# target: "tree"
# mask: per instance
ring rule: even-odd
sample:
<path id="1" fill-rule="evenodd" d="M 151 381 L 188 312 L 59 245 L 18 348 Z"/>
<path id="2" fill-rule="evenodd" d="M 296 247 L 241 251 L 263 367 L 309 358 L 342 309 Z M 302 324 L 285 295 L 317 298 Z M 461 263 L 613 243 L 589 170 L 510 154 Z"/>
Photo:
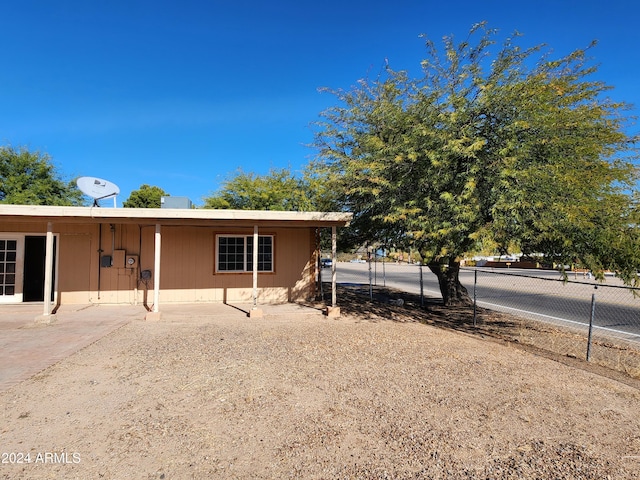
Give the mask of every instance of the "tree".
<path id="1" fill-rule="evenodd" d="M 211 196 L 205 199 L 205 208 L 257 210 L 304 211 L 314 210 L 315 196 L 311 191 L 311 183 L 314 179 L 296 178 L 289 169 L 271 169 L 268 175 L 259 175 L 238 170 L 234 176 L 224 182 L 220 190 Z"/>
<path id="2" fill-rule="evenodd" d="M 142 184 L 138 190 L 132 191 L 128 199 L 123 203 L 123 207 L 128 208 L 161 208 L 161 196 L 170 196 L 162 188 L 155 186 L 151 186 L 147 184 Z"/>
<path id="3" fill-rule="evenodd" d="M 483 244 L 494 243 L 501 252 L 516 243 L 524 253 L 540 253 L 562 266 L 579 260 L 601 278 L 605 269 L 614 270 L 628 282 L 638 282 L 638 231 L 633 225 L 630 191 L 635 187 L 636 173 L 631 159 L 637 153 L 635 140 L 624 134 L 626 105 L 609 100 L 603 95 L 611 87 L 590 78 L 597 69 L 587 65 L 586 50 L 579 50 L 554 61 L 546 54 L 534 61 L 544 46 L 522 49 L 516 44 L 517 34 L 506 40 L 492 57 L 497 32 L 475 24 L 466 40 L 456 44 L 453 38 L 444 38 L 444 54 L 440 54 L 432 41 L 426 40 L 427 58 L 421 62 L 423 76 L 415 79 L 389 68 L 376 80 L 362 80 L 349 91 L 331 91 L 341 103 L 321 113 L 316 143 L 319 153 L 316 168 L 323 169 L 341 189 L 344 205 L 354 212 L 353 227 L 371 239 L 395 238 L 397 243 L 417 247 L 431 270 L 437 275 L 445 305 L 468 303 L 470 298 L 458 278 L 460 259 Z"/>
<path id="4" fill-rule="evenodd" d="M 53 164 L 50 156 L 46 153 L 32 152 L 23 147 L 17 149 L 10 146 L 2 146 L 0 150 L 0 203 L 31 205 L 80 205 L 84 204 L 82 193 L 72 181 L 66 182 L 60 177 Z"/>

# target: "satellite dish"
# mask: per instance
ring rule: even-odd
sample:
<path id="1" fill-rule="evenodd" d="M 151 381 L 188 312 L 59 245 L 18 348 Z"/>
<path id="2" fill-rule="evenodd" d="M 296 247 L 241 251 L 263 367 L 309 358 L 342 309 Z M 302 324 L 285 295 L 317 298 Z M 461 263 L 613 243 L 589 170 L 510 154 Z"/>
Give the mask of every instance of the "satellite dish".
<path id="1" fill-rule="evenodd" d="M 99 178 L 91 177 L 81 177 L 76 180 L 78 188 L 86 195 L 94 199 L 93 206 L 99 206 L 98 201 L 105 198 L 114 197 L 114 208 L 116 205 L 115 197 L 120 193 L 119 187 L 113 183 Z"/>

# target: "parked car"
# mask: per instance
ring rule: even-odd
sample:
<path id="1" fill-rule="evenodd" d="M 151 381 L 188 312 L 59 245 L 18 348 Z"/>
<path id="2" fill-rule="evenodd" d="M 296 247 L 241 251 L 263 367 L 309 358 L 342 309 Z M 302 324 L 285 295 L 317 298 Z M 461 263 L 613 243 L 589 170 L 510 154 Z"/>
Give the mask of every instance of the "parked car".
<path id="1" fill-rule="evenodd" d="M 327 258 L 323 258 L 322 260 L 321 258 L 321 267 L 324 268 L 328 268 L 332 266 L 332 259 Z"/>

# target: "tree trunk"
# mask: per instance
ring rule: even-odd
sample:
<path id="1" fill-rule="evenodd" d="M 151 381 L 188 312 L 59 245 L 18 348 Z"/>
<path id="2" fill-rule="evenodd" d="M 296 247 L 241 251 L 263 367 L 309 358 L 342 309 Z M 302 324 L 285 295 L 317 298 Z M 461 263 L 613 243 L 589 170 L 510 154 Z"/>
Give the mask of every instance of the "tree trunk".
<path id="1" fill-rule="evenodd" d="M 451 259 L 448 263 L 432 262 L 428 264 L 429 269 L 437 276 L 441 293 L 443 298 L 443 302 L 445 306 L 455 306 L 472 305 L 473 303 L 466 288 L 460 283 L 459 279 L 460 263 Z"/>

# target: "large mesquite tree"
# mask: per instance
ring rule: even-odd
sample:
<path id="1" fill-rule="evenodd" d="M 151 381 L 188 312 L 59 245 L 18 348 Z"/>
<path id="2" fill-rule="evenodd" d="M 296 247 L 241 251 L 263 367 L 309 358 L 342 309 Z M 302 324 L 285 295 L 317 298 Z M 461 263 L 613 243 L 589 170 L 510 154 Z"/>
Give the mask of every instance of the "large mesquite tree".
<path id="1" fill-rule="evenodd" d="M 461 44 L 445 37 L 443 52 L 439 52 L 433 42 L 426 40 L 426 59 L 422 61 L 422 76 L 414 79 L 407 72 L 388 70 L 378 79 L 361 81 L 349 91 L 333 91 L 340 104 L 322 113 L 316 141 L 319 154 L 316 164 L 341 191 L 344 206 L 355 213 L 353 228 L 370 240 L 394 238 L 397 244 L 405 243 L 419 250 L 438 279 L 445 304 L 452 305 L 470 301 L 457 276 L 462 257 L 489 243 L 502 252 L 515 244 L 523 253 L 542 254 L 561 265 L 578 261 L 600 274 L 606 269 L 614 270 L 628 282 L 637 282 L 638 236 L 631 198 L 637 175 L 632 160 L 635 150 L 634 140 L 625 133 L 627 105 L 609 100 L 604 94 L 610 87 L 593 78 L 597 68 L 588 65 L 586 50 L 579 50 L 559 59 L 550 59 L 540 46 L 522 50 L 517 44 L 517 35 L 497 46 L 497 33 L 478 23 Z"/>

